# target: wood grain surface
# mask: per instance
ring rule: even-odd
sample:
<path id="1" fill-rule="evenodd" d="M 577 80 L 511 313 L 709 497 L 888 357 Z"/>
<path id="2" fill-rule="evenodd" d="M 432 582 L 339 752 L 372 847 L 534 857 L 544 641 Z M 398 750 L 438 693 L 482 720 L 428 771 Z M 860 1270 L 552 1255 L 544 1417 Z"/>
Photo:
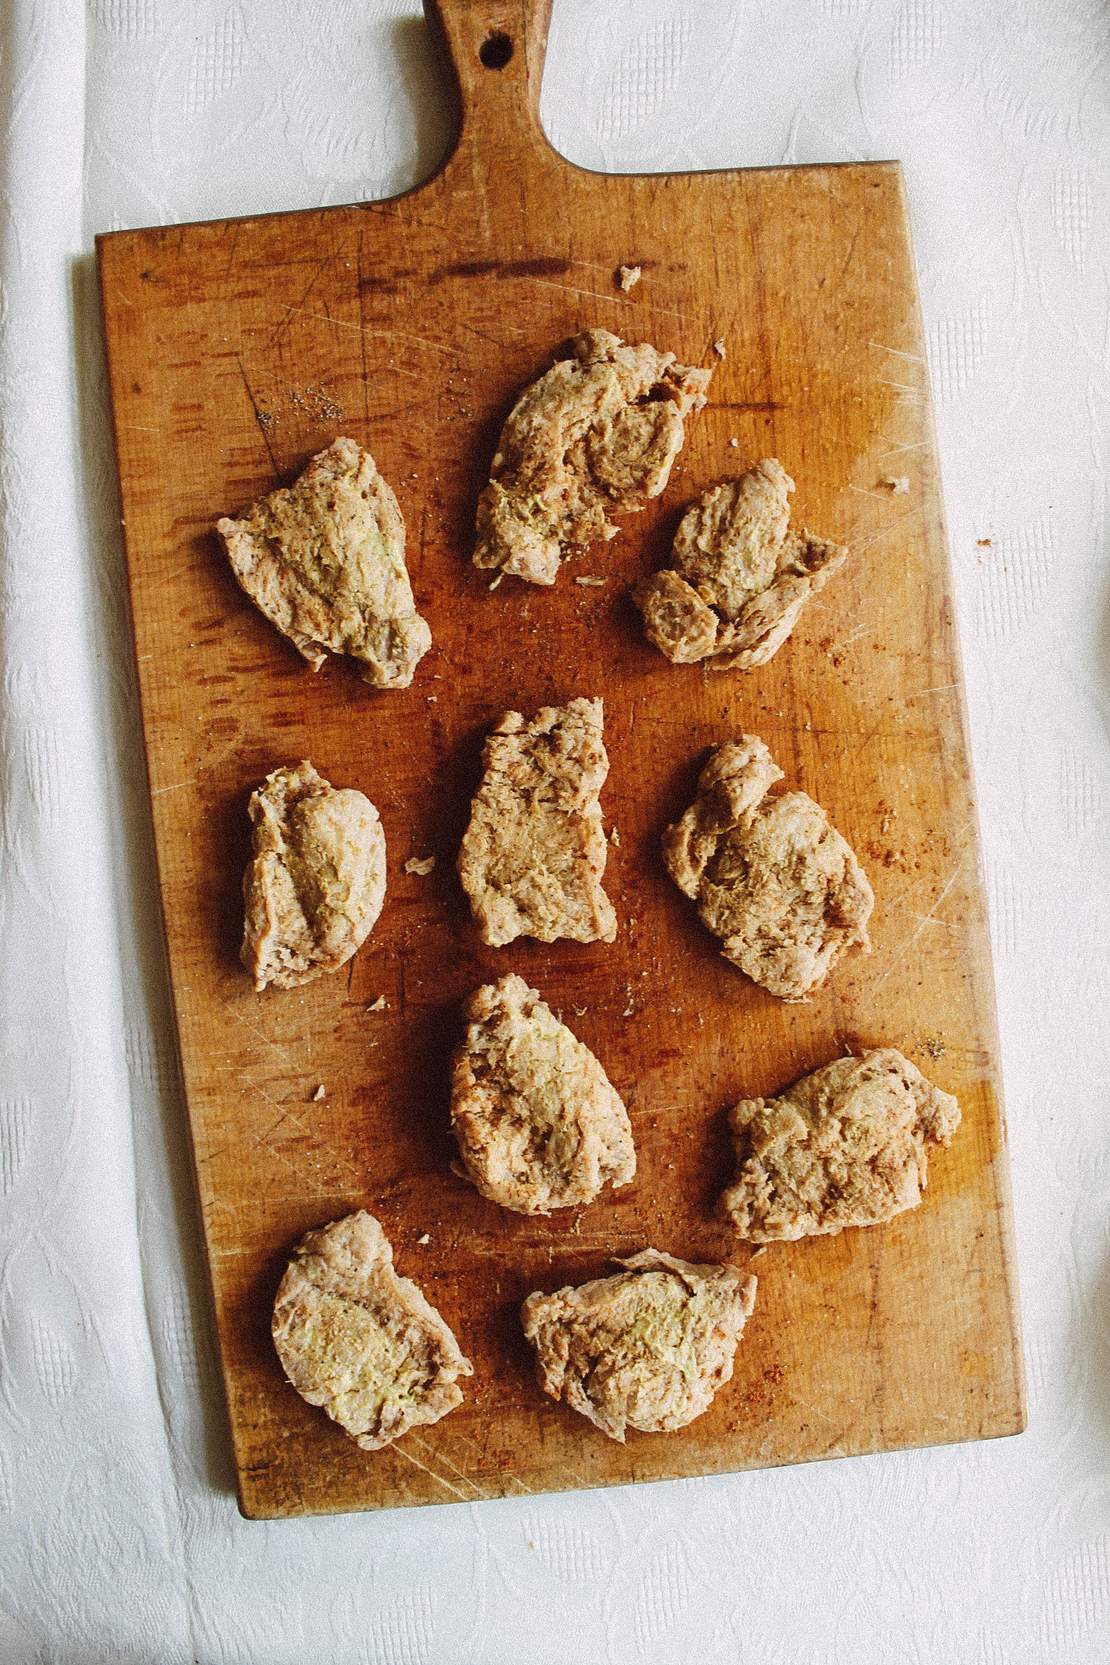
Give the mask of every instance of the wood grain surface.
<path id="1" fill-rule="evenodd" d="M 685 1475 L 1016 1432 L 1024 1420 L 991 977 L 937 466 L 901 175 L 896 163 L 633 177 L 591 175 L 551 151 L 536 121 L 547 7 L 518 0 L 443 0 L 435 9 L 461 89 L 461 136 L 441 173 L 391 202 L 102 237 L 98 248 L 162 903 L 242 1510 L 258 1517 L 456 1500 Z M 965 1122 L 951 1150 L 936 1156 L 924 1205 L 885 1228 L 773 1248 L 758 1257 L 759 1297 L 729 1384 L 709 1412 L 681 1433 L 612 1443 L 538 1393 L 516 1315 L 524 1293 L 603 1273 L 612 1257 L 651 1244 L 694 1260 L 746 1256 L 712 1212 L 731 1170 L 723 1110 L 739 1096 L 771 1092 L 848 1048 L 896 1044 L 962 1103 Z M 716 337 L 728 347 L 665 495 L 543 591 L 507 580 L 495 590 L 470 564 L 475 502 L 506 410 L 569 335 L 594 325 L 709 365 Z M 661 866 L 659 831 L 687 802 L 707 747 L 746 730 L 762 735 L 793 785 L 815 795 L 858 851 L 877 891 L 871 956 L 852 956 L 808 1004 L 780 1003 L 727 964 Z M 339 432 L 366 444 L 402 502 L 414 592 L 435 638 L 410 690 L 375 693 L 335 660 L 314 676 L 236 588 L 212 523 L 294 473 Z M 629 1104 L 640 1158 L 635 1184 L 571 1216 L 536 1221 L 500 1212 L 450 1172 L 446 1074 L 466 991 L 511 969 L 531 981 L 595 1051 Z M 506 706 L 526 711 L 579 694 L 604 696 L 611 771 L 602 806 L 619 835 L 606 878 L 621 924 L 615 944 L 482 946 L 453 871 L 485 730 Z M 364 1205 L 383 1220 L 399 1265 L 441 1309 L 477 1368 L 461 1410 L 379 1454 L 366 1455 L 284 1383 L 268 1334 L 272 1297 L 290 1247 L 306 1229 Z M 664 560 L 680 511 L 703 486 L 771 454 L 797 479 L 795 519 L 852 545 L 852 556 L 769 667 L 746 675 L 671 666 L 643 640 L 627 586 Z M 380 924 L 350 967 L 301 991 L 254 993 L 237 960 L 249 791 L 269 769 L 303 758 L 378 804 L 389 844 L 389 890 Z M 512 42 L 510 62 L 487 69 L 479 51 L 495 29 Z M 621 262 L 643 267 L 643 282 L 626 296 L 613 278 Z M 408 857 L 437 859 L 429 877 L 404 872 Z"/>

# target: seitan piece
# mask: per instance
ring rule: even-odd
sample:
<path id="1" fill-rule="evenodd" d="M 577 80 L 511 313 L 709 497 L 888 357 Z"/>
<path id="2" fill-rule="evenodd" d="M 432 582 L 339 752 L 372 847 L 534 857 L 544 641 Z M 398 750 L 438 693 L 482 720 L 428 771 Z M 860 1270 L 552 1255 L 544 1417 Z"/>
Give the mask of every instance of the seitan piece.
<path id="1" fill-rule="evenodd" d="M 393 1267 L 393 1251 L 378 1220 L 363 1210 L 308 1233 L 297 1246 L 279 1287 L 273 1311 L 272 1334 L 283 1369 L 292 1386 L 309 1404 L 322 1407 L 365 1451 L 384 1448 L 413 1427 L 435 1423 L 463 1401 L 457 1378 L 474 1374 L 448 1325 L 411 1280 L 398 1276 Z"/>
<path id="2" fill-rule="evenodd" d="M 728 1265 L 693 1265 L 650 1248 L 618 1263 L 626 1269 L 620 1274 L 551 1293 L 534 1292 L 522 1304 L 523 1333 L 536 1350 L 538 1383 L 547 1394 L 578 1411 L 609 1437 L 623 1444 L 628 1426 L 648 1433 L 681 1429 L 708 1409 L 718 1389 L 732 1377 L 735 1349 L 754 1306 L 757 1279 Z"/>
<path id="3" fill-rule="evenodd" d="M 949 1144 L 961 1120 L 957 1099 L 932 1085 L 902 1053 L 890 1048 L 838 1059 L 807 1076 L 776 1098 L 743 1100 L 729 1112 L 738 1165 L 738 1179 L 723 1193 L 722 1207 L 741 1236 L 755 1242 L 790 1240 L 881 1223 L 918 1204 L 927 1183 L 928 1146 Z"/>
<path id="4" fill-rule="evenodd" d="M 349 655 L 360 663 L 362 679 L 379 688 L 402 688 L 411 684 L 416 666 L 431 645 L 430 627 L 416 611 L 404 557 L 405 528 L 397 500 L 369 454 L 350 438 L 339 438 L 313 458 L 294 484 L 261 497 L 238 518 L 222 518 L 216 523 L 237 581 L 270 621 L 318 671 L 329 652 Z"/>
<path id="5" fill-rule="evenodd" d="M 637 1162 L 626 1108 L 593 1053 L 570 1031 L 522 978 L 511 974 L 475 990 L 464 1008 L 469 1027 L 452 1063 L 451 1118 L 464 1169 L 483 1196 L 514 1211 L 535 1216 L 593 1201 L 607 1182 L 618 1188 L 631 1182 Z"/>
<path id="6" fill-rule="evenodd" d="M 757 983 L 781 998 L 799 1001 L 819 987 L 836 961 L 853 946 L 869 947 L 867 925 L 874 903 L 873 891 L 849 845 L 832 826 L 821 806 L 797 790 L 770 797 L 769 788 L 783 776 L 761 739 L 747 735 L 716 748 L 700 775 L 695 801 L 663 837 L 664 859 L 677 886 L 696 902 L 701 919 L 722 941 L 722 953 Z"/>
<path id="7" fill-rule="evenodd" d="M 608 853 L 598 796 L 609 769 L 603 738 L 603 701 L 576 697 L 563 707 L 544 707 L 529 721 L 516 711 L 505 712 L 486 740 L 483 753 L 484 771 L 458 857 L 458 872 L 486 944 L 501 947 L 523 934 L 548 943 L 564 937 L 581 942 L 615 940 L 616 914 L 601 885 Z"/>
<path id="8" fill-rule="evenodd" d="M 474 564 L 544 585 L 553 584 L 562 561 L 593 543 L 617 535 L 609 516 L 638 510 L 663 491 L 683 441 L 685 416 L 703 405 L 711 370 L 678 365 L 672 353 L 662 353 L 648 344 L 632 345 L 600 328 L 578 335 L 571 344 L 572 356 L 559 361 L 521 394 L 503 426 L 488 482 L 479 499 Z"/>
<path id="9" fill-rule="evenodd" d="M 708 660 L 710 669 L 750 669 L 767 663 L 790 634 L 805 604 L 847 560 L 846 549 L 808 533 L 790 531 L 788 495 L 795 485 L 777 460 L 765 459 L 736 479 L 709 488 L 682 518 L 674 542 L 671 567 L 654 574 L 634 591 L 648 637 L 672 662 L 682 664 Z"/>
<path id="10" fill-rule="evenodd" d="M 254 853 L 244 876 L 245 924 L 241 958 L 260 992 L 269 984 L 283 988 L 296 987 L 341 966 L 358 950 L 380 915 L 386 886 L 385 836 L 376 807 L 358 790 L 333 788 L 306 759 L 295 768 L 276 769 L 249 799 Z"/>

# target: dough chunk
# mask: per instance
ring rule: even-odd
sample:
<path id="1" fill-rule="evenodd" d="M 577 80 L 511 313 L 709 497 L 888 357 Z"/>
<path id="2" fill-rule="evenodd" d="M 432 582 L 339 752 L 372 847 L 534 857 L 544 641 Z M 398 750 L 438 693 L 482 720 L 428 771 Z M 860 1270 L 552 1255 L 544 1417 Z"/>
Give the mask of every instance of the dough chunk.
<path id="1" fill-rule="evenodd" d="M 632 1181 L 636 1164 L 632 1132 L 625 1106 L 594 1055 L 520 977 L 512 974 L 476 990 L 466 1003 L 467 1033 L 453 1061 L 451 1120 L 466 1171 L 483 1196 L 519 1213 L 538 1215 L 591 1202 L 609 1181 L 617 1188 Z"/>
<path id="2" fill-rule="evenodd" d="M 672 566 L 653 575 L 633 592 L 649 639 L 675 664 L 708 660 L 710 669 L 750 669 L 767 662 L 790 634 L 805 604 L 847 560 L 847 550 L 806 531 L 790 531 L 788 496 L 795 485 L 777 460 L 766 458 L 737 479 L 709 488 L 682 518 L 673 545 Z"/>
<path id="3" fill-rule="evenodd" d="M 740 1101 L 730 1112 L 739 1176 L 722 1196 L 722 1206 L 741 1237 L 756 1242 L 788 1240 L 881 1223 L 918 1204 L 927 1183 L 928 1146 L 949 1144 L 961 1120 L 957 1099 L 932 1085 L 902 1053 L 890 1048 L 838 1059 L 807 1076 L 776 1098 Z"/>
<path id="4" fill-rule="evenodd" d="M 522 1303 L 523 1332 L 536 1351 L 538 1381 L 544 1391 L 582 1414 L 605 1434 L 623 1444 L 628 1426 L 649 1433 L 681 1429 L 708 1409 L 718 1389 L 732 1377 L 735 1349 L 754 1306 L 756 1279 L 728 1265 L 693 1265 L 651 1248 L 618 1263 L 626 1269 L 620 1274 L 549 1294 L 533 1293 Z"/>
<path id="5" fill-rule="evenodd" d="M 572 357 L 559 361 L 521 394 L 502 429 L 488 484 L 479 498 L 474 564 L 544 585 L 554 583 L 562 560 L 593 543 L 617 535 L 609 517 L 638 510 L 663 491 L 683 441 L 685 416 L 704 405 L 711 370 L 677 365 L 673 353 L 662 353 L 648 344 L 632 345 L 600 328 L 580 334 L 572 343 Z"/>
<path id="6" fill-rule="evenodd" d="M 722 953 L 757 983 L 781 998 L 799 1001 L 819 987 L 836 961 L 853 946 L 869 947 L 867 925 L 874 903 L 873 891 L 854 854 L 818 804 L 801 791 L 769 796 L 769 787 L 783 776 L 761 739 L 748 735 L 716 748 L 702 772 L 693 804 L 663 835 L 664 859 L 677 886 L 696 902 L 701 919 L 722 941 Z"/>
<path id="7" fill-rule="evenodd" d="M 416 666 L 431 645 L 431 631 L 416 610 L 404 557 L 405 528 L 397 500 L 369 454 L 350 438 L 339 438 L 313 458 L 292 486 L 267 493 L 236 519 L 222 518 L 216 523 L 238 583 L 269 619 L 317 671 L 329 652 L 349 655 L 360 663 L 362 678 L 378 688 L 402 688 L 411 684 Z"/>
<path id="8" fill-rule="evenodd" d="M 307 760 L 292 768 L 279 768 L 249 799 L 254 854 L 244 876 L 245 924 L 241 958 L 260 992 L 269 984 L 283 988 L 299 986 L 344 964 L 360 947 L 380 915 L 386 887 L 385 837 L 376 808 L 359 790 L 333 788 Z"/>
<path id="9" fill-rule="evenodd" d="M 279 1287 L 273 1313 L 272 1336 L 288 1381 L 309 1404 L 322 1407 L 364 1450 L 380 1450 L 414 1427 L 434 1423 L 463 1402 L 457 1378 L 474 1374 L 449 1327 L 413 1282 L 394 1272 L 392 1248 L 376 1218 L 361 1210 L 307 1234 L 297 1246 Z"/>
<path id="10" fill-rule="evenodd" d="M 603 701 L 576 697 L 565 706 L 542 708 L 530 721 L 514 710 L 505 713 L 486 739 L 483 755 L 484 771 L 458 857 L 458 872 L 486 944 L 501 947 L 523 934 L 548 943 L 564 937 L 580 942 L 613 941 L 617 932 L 614 910 L 601 885 L 608 853 L 598 796 L 609 769 L 603 738 Z"/>

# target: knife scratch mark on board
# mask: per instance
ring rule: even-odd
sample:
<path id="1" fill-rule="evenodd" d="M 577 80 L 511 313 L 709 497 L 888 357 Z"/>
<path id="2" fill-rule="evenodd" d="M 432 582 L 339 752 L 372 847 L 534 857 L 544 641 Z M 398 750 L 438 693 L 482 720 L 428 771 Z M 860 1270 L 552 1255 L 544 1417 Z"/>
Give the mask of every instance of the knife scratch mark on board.
<path id="1" fill-rule="evenodd" d="M 895 403 L 902 405 L 919 405 L 922 401 L 922 392 L 919 385 L 899 382 L 880 377 L 878 378 L 879 385 L 893 389 L 896 395 Z"/>
<path id="2" fill-rule="evenodd" d="M 924 363 L 925 361 L 922 355 L 913 353 L 888 346 L 869 340 L 868 345 L 879 351 L 885 352 L 914 363 Z"/>
<path id="3" fill-rule="evenodd" d="M 906 521 L 919 518 L 924 514 L 924 507 L 919 507 L 889 522 L 868 537 L 860 541 L 854 541 L 852 545 L 853 553 L 858 554 L 890 534 Z"/>
<path id="4" fill-rule="evenodd" d="M 530 1496 L 536 1495 L 535 1489 L 531 1487 L 514 1471 L 508 1469 L 503 1477 L 512 1481 L 521 1488 L 523 1494 Z M 480 1446 L 472 1439 L 452 1428 L 452 1433 L 457 1442 L 467 1445 L 477 1452 L 481 1460 L 485 1460 L 485 1454 Z M 584 1487 L 587 1483 L 579 1473 L 568 1468 L 566 1471 Z"/>
<path id="5" fill-rule="evenodd" d="M 901 444 L 888 451 L 878 454 L 877 460 L 881 461 L 891 457 L 904 454 L 927 449 L 928 441 L 917 441 L 917 442 Z"/>
<path id="6" fill-rule="evenodd" d="M 889 962 L 886 970 L 874 985 L 874 991 L 877 993 L 910 952 L 928 924 L 936 922 L 935 915 L 955 885 L 967 864 L 969 852 L 965 850 L 964 854 L 958 859 L 927 914 L 922 916 L 918 916 L 919 922 L 898 952 Z M 964 832 L 968 831 L 965 825 Z"/>
<path id="7" fill-rule="evenodd" d="M 316 321 L 326 323 L 336 328 L 344 329 L 371 336 L 383 336 L 389 339 L 422 345 L 449 356 L 458 356 L 458 349 L 424 337 L 395 330 L 360 324 L 314 312 L 302 307 L 292 306 L 289 312 L 301 314 Z"/>
<path id="8" fill-rule="evenodd" d="M 267 430 L 267 424 L 263 420 L 260 408 L 245 369 L 241 355 L 236 354 L 236 360 L 249 401 L 275 476 L 278 477 L 280 473 L 270 442 Z"/>
<path id="9" fill-rule="evenodd" d="M 221 998 L 220 1003 L 231 1018 L 256 1036 L 288 1063 L 292 1062 L 288 1050 L 279 1043 L 274 1041 L 255 1024 L 249 1021 L 229 1003 Z"/>
<path id="10" fill-rule="evenodd" d="M 173 783 L 160 787 L 152 789 L 151 798 L 158 797 L 170 792 L 174 792 L 199 783 L 199 776 L 188 780 Z"/>
<path id="11" fill-rule="evenodd" d="M 225 278 L 231 274 L 234 257 L 239 240 L 242 222 L 238 220 L 232 222 L 232 233 L 225 270 Z"/>
<path id="12" fill-rule="evenodd" d="M 553 288 L 567 294 L 586 297 L 627 307 L 631 304 L 629 297 L 618 293 L 607 294 L 557 282 L 534 275 L 527 281 Z M 654 300 L 651 301 L 651 312 L 670 315 L 693 327 L 696 321 L 688 314 Z"/>
<path id="13" fill-rule="evenodd" d="M 275 347 L 280 337 L 287 328 L 294 312 L 304 312 L 304 305 L 323 272 L 332 263 L 333 257 L 329 254 L 318 262 L 301 296 L 298 304 L 289 304 L 285 313 L 276 326 L 271 336 L 269 344 L 271 350 Z"/>
<path id="14" fill-rule="evenodd" d="M 410 1433 L 409 1438 L 409 1444 L 418 1446 L 421 1451 L 433 1457 L 437 1456 L 442 1463 L 466 1485 L 472 1488 L 477 1499 L 483 1499 L 486 1495 L 483 1489 L 442 1452 L 436 1452 L 429 1445 L 427 1441 L 419 1438 Z"/>
<path id="15" fill-rule="evenodd" d="M 475 1501 L 471 1496 L 454 1485 L 436 1470 L 419 1460 L 411 1451 L 398 1442 L 393 1448 L 399 1456 L 404 1458 L 430 1477 L 434 1481 L 444 1489 L 463 1501 Z"/>
<path id="16" fill-rule="evenodd" d="M 835 281 L 840 282 L 844 279 L 851 265 L 863 228 L 862 222 L 856 224 L 856 226 L 846 253 Z"/>

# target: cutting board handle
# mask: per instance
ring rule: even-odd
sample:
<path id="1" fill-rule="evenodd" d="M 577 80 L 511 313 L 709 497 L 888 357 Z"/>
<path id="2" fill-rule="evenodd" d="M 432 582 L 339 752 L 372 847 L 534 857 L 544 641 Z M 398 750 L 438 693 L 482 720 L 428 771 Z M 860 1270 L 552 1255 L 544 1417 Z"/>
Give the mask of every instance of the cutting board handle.
<path id="1" fill-rule="evenodd" d="M 426 17 L 445 43 L 458 83 L 461 105 L 461 126 L 455 157 L 481 144 L 485 166 L 508 160 L 523 147 L 552 155 L 543 135 L 538 116 L 540 89 L 552 0 L 423 0 Z"/>

